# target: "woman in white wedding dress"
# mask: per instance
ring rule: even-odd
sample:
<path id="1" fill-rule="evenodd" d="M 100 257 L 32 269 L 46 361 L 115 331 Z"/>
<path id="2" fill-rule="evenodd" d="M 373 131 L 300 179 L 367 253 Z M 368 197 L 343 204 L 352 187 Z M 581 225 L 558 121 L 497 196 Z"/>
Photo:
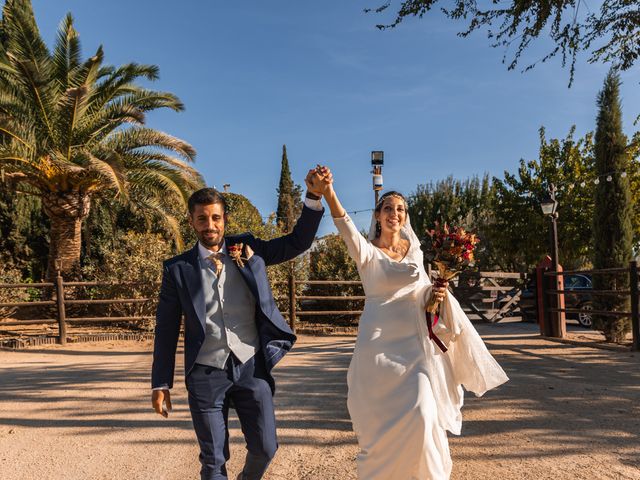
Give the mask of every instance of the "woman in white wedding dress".
<path id="1" fill-rule="evenodd" d="M 461 430 L 461 409 L 463 402 L 463 387 L 479 396 L 509 379 L 491 355 L 454 297 L 443 289 L 434 289 L 424 269 L 420 243 L 410 225 L 406 202 L 399 193 L 389 192 L 382 196 L 374 212 L 368 239 L 360 234 L 338 200 L 329 174 L 324 180 L 324 195 L 337 228 L 358 268 L 366 296 L 364 311 L 360 319 L 356 344 L 348 372 L 348 408 L 360 448 L 357 460 L 358 478 L 362 480 L 448 480 L 452 467 L 446 431 L 459 435 Z M 425 307 L 432 294 L 442 301 L 440 318 L 433 331 L 448 348 L 446 354 L 430 340 L 425 318 Z"/>

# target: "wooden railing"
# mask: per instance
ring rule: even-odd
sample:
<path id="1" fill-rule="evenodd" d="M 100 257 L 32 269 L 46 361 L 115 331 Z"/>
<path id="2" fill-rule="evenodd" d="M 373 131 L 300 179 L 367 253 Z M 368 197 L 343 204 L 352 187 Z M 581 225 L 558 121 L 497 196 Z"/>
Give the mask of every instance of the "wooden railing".
<path id="1" fill-rule="evenodd" d="M 622 318 L 626 317 L 631 319 L 632 341 L 632 351 L 640 351 L 640 290 L 638 270 L 638 265 L 636 261 L 631 261 L 628 267 L 584 270 L 556 271 L 551 270 L 543 272 L 543 288 L 538 293 L 538 300 L 537 304 L 542 306 L 543 311 L 538 313 L 538 317 L 542 320 L 541 325 L 542 333 L 562 337 L 566 335 L 566 327 L 564 323 L 564 314 L 568 313 L 577 314 L 586 314 Z M 580 308 L 565 308 L 564 297 L 565 293 L 576 293 L 564 288 L 556 288 L 556 285 L 563 285 L 562 281 L 556 278 L 572 274 L 586 274 L 591 276 L 619 274 L 628 275 L 629 283 L 629 289 L 602 290 L 589 289 L 584 292 L 592 296 L 603 296 L 630 297 L 630 311 L 608 311 Z M 551 327 L 545 331 L 545 327 Z"/>
<path id="2" fill-rule="evenodd" d="M 103 282 L 65 282 L 59 273 L 54 282 L 6 284 L 0 284 L 0 289 L 36 289 L 41 290 L 41 297 L 50 297 L 51 300 L 8 302 L 0 303 L 0 308 L 51 307 L 54 313 L 53 317 L 33 318 L 0 322 L 0 328 L 19 326 L 58 324 L 58 343 L 65 345 L 67 340 L 67 324 L 134 322 L 140 322 L 153 319 L 153 316 L 111 316 L 113 315 L 71 317 L 67 315 L 67 307 L 74 306 L 82 306 L 130 304 L 137 304 L 157 301 L 157 296 L 153 298 L 122 298 L 100 299 L 77 299 L 68 297 L 69 287 L 109 287 L 113 286 L 160 285 L 160 282 L 121 282 L 117 283 Z"/>
<path id="3" fill-rule="evenodd" d="M 519 307 L 519 301 L 528 278 L 529 273 L 505 272 L 464 272 L 457 280 L 453 290 L 459 302 L 471 312 L 479 316 L 481 320 L 491 323 L 495 323 L 516 313 Z"/>
<path id="4" fill-rule="evenodd" d="M 41 291 L 40 300 L 0 303 L 0 308 L 36 308 L 51 313 L 49 317 L 23 319 L 0 322 L 0 328 L 21 326 L 58 324 L 57 341 L 62 344 L 67 343 L 68 325 L 81 324 L 98 324 L 151 321 L 154 315 L 111 315 L 108 311 L 102 315 L 86 315 L 87 311 L 92 312 L 91 307 L 98 306 L 110 307 L 116 305 L 150 303 L 149 311 L 157 300 L 157 289 L 159 282 L 146 283 L 134 282 L 123 283 L 93 282 L 65 282 L 59 274 L 54 282 L 0 284 L 0 289 L 36 289 Z M 350 319 L 350 324 L 356 326 L 358 317 L 362 314 L 362 307 L 354 308 L 353 302 L 360 306 L 365 299 L 364 295 L 309 294 L 311 287 L 326 286 L 361 286 L 361 281 L 343 280 L 299 280 L 291 277 L 287 282 L 280 282 L 279 286 L 286 285 L 285 294 L 275 299 L 287 307 L 281 310 L 293 330 L 308 319 L 329 317 L 334 321 L 326 323 L 334 325 L 337 319 Z M 523 288 L 529 276 L 525 273 L 493 272 L 477 272 L 463 274 L 453 287 L 454 293 L 468 312 L 474 313 L 484 321 L 493 323 L 511 315 L 518 314 L 518 304 Z M 559 272 L 564 274 L 579 273 L 599 274 L 628 272 L 631 286 L 630 290 L 589 291 L 595 295 L 631 295 L 631 308 L 629 312 L 604 312 L 589 310 L 592 314 L 632 317 L 633 350 L 640 350 L 640 335 L 638 294 L 638 270 L 636 262 L 632 262 L 629 268 L 598 270 Z M 154 287 L 154 294 L 141 298 L 108 298 L 104 299 L 86 298 L 77 298 L 77 292 L 69 296 L 69 289 L 146 285 Z M 585 310 L 556 306 L 544 299 L 536 303 L 544 309 L 541 319 L 552 314 L 585 312 Z M 324 310 L 318 306 L 326 302 L 340 303 L 345 302 L 352 308 L 335 308 Z M 564 293 L 563 289 L 544 288 L 543 297 L 552 297 Z M 83 305 L 85 315 L 69 316 L 68 310 Z M 545 271 L 544 278 L 558 276 L 558 272 Z"/>
<path id="5" fill-rule="evenodd" d="M 40 297 L 48 300 L 37 300 L 0 303 L 0 308 L 38 308 L 49 313 L 48 317 L 22 319 L 0 322 L 0 328 L 35 325 L 45 325 L 58 324 L 57 343 L 66 344 L 69 325 L 87 324 L 132 323 L 153 320 L 153 315 L 142 316 L 138 315 L 131 316 L 113 315 L 108 312 L 88 315 L 73 316 L 69 315 L 70 308 L 82 306 L 86 307 L 103 306 L 107 308 L 113 305 L 151 303 L 150 308 L 157 300 L 157 294 L 142 298 L 110 298 L 104 299 L 78 298 L 78 291 L 69 296 L 70 290 L 79 289 L 84 291 L 89 288 L 134 286 L 143 284 L 139 282 L 110 283 L 106 282 L 66 282 L 59 274 L 54 282 L 7 284 L 0 284 L 0 289 L 36 289 L 41 291 Z M 361 286 L 362 282 L 354 280 L 299 280 L 291 277 L 287 282 L 277 282 L 273 285 L 285 286 L 286 294 L 276 298 L 283 314 L 294 331 L 300 323 L 315 319 L 332 319 L 326 325 L 335 325 L 338 320 L 355 327 L 363 307 L 346 309 L 342 308 L 323 309 L 318 307 L 326 302 L 362 305 L 366 297 L 362 295 L 309 294 L 312 287 L 333 286 L 337 285 L 346 287 Z M 498 280 L 521 279 L 523 275 L 501 272 L 482 272 L 463 277 L 464 285 L 459 284 L 455 289 L 455 293 L 470 312 L 478 314 L 483 321 L 496 322 L 516 307 L 519 294 L 512 285 L 499 285 Z M 159 288 L 159 282 L 144 283 Z M 301 287 L 306 294 L 297 294 Z M 473 285 L 468 284 L 472 279 Z"/>

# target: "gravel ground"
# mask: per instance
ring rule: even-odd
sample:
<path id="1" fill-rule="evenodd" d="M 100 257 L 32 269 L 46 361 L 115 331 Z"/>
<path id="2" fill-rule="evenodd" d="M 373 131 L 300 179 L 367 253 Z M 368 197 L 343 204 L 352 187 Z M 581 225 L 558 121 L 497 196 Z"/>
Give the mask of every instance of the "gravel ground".
<path id="1" fill-rule="evenodd" d="M 150 342 L 103 342 L 14 351 L 0 351 L 0 478 L 4 480 L 147 479 L 182 480 L 198 478 L 197 446 L 191 424 L 181 375 L 173 392 L 174 410 L 166 421 L 152 412 L 149 399 Z M 508 384 L 479 398 L 467 397 L 462 437 L 449 436 L 454 464 L 452 480 L 514 479 L 640 479 L 640 355 L 550 342 L 535 336 L 535 326 L 522 324 L 477 325 L 493 353 L 512 379 Z M 275 370 L 279 389 L 276 396 L 280 449 L 265 479 L 355 480 L 356 443 L 346 408 L 346 371 L 355 338 L 351 336 L 337 337 L 301 337 L 296 347 Z M 231 480 L 240 469 L 244 455 L 244 446 L 237 419 L 231 418 Z"/>

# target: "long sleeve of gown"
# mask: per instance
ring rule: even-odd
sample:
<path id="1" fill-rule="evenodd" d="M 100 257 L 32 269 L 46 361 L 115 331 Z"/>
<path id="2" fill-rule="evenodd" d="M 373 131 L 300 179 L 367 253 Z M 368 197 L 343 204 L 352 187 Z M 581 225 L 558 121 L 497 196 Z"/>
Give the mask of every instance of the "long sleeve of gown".
<path id="1" fill-rule="evenodd" d="M 442 322 L 450 332 L 451 336 L 448 346 L 448 353 L 456 382 L 464 386 L 467 391 L 471 391 L 477 396 L 481 396 L 486 392 L 508 381 L 508 377 L 490 353 L 481 338 L 456 299 L 452 295 L 448 295 L 441 306 L 441 316 Z"/>
<path id="2" fill-rule="evenodd" d="M 349 253 L 351 257 L 356 263 L 359 268 L 363 267 L 373 256 L 373 247 L 363 235 L 359 232 L 349 216 L 346 213 L 343 217 L 333 218 L 334 222 L 338 231 L 346 245 Z"/>

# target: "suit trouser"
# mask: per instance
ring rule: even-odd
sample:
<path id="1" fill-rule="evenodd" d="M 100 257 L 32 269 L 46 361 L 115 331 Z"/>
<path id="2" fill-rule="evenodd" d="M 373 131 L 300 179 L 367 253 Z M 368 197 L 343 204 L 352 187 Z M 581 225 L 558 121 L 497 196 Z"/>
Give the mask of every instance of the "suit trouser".
<path id="1" fill-rule="evenodd" d="M 223 369 L 196 364 L 187 377 L 186 382 L 189 395 L 189 405 L 194 427 L 200 447 L 201 480 L 227 480 L 226 462 L 229 458 L 228 412 L 231 400 L 238 416 L 248 449 L 243 475 L 245 480 L 259 480 L 265 472 L 277 449 L 277 442 L 272 392 L 268 382 L 262 352 L 257 352 L 254 357 L 243 364 L 231 353 Z"/>

